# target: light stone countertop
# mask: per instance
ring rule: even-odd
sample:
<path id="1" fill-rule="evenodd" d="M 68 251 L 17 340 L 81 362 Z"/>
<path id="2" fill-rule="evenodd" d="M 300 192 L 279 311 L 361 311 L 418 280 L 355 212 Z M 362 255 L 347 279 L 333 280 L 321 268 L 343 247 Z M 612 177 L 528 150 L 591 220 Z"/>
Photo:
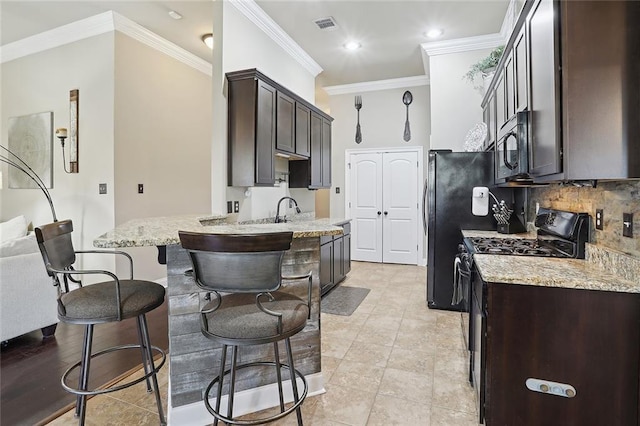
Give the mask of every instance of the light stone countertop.
<path id="1" fill-rule="evenodd" d="M 634 293 L 640 293 L 640 283 L 627 280 L 607 272 L 598 265 L 582 259 L 568 259 L 528 256 L 493 255 L 487 254 L 481 255 L 475 254 L 473 258 L 484 281 L 488 282 L 566 288 Z"/>
<path id="2" fill-rule="evenodd" d="M 245 234 L 293 231 L 293 238 L 317 237 L 324 235 L 339 235 L 343 233 L 342 227 L 333 225 L 344 223 L 346 219 L 338 218 L 312 219 L 301 221 L 292 221 L 285 223 L 258 223 L 248 224 L 224 223 L 217 225 L 205 226 L 201 225 L 198 219 L 205 217 L 211 219 L 212 215 L 188 215 L 134 219 L 121 224 L 114 229 L 94 239 L 93 246 L 100 248 L 115 248 L 170 245 L 179 243 L 178 231 L 204 232 L 230 234 Z M 222 222 L 226 216 L 220 216 Z"/>
<path id="3" fill-rule="evenodd" d="M 483 279 L 488 282 L 595 290 L 619 292 L 640 293 L 640 260 L 625 254 L 616 252 L 608 248 L 587 244 L 587 254 L 586 259 L 575 259 L 486 254 L 474 254 L 473 258 Z M 513 234 L 501 234 L 494 231 L 462 230 L 462 234 L 466 239 L 474 237 L 536 239 L 536 232 Z"/>

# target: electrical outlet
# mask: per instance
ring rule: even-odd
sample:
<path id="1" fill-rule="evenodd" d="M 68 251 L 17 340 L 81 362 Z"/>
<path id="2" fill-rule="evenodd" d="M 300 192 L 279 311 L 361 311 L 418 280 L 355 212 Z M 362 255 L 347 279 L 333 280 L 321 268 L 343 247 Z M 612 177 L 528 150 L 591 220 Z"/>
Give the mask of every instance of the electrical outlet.
<path id="1" fill-rule="evenodd" d="M 596 209 L 595 222 L 595 228 L 599 230 L 603 230 L 603 224 L 604 226 L 603 217 L 603 209 Z"/>
<path id="2" fill-rule="evenodd" d="M 340 187 L 336 187 L 335 192 L 336 194 L 340 194 Z"/>
<path id="3" fill-rule="evenodd" d="M 234 201 L 233 203 L 233 207 L 234 213 L 239 213 L 239 201 Z"/>
<path id="4" fill-rule="evenodd" d="M 233 211 L 232 201 L 227 201 L 227 213 L 232 213 Z"/>
<path id="5" fill-rule="evenodd" d="M 633 236 L 633 213 L 623 213 L 623 229 L 622 234 L 624 237 L 628 237 L 632 238 Z"/>
<path id="6" fill-rule="evenodd" d="M 138 184 L 138 192 L 139 194 L 143 194 L 144 192 L 144 185 L 142 184 Z"/>
<path id="7" fill-rule="evenodd" d="M 107 185 L 106 183 L 103 183 L 99 184 L 99 194 L 107 194 Z"/>

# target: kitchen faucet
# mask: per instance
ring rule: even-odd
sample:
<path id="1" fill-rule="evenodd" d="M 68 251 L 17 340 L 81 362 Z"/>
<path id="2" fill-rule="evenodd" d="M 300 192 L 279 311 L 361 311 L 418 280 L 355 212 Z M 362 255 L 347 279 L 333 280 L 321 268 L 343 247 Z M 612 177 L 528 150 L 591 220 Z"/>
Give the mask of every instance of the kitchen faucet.
<path id="1" fill-rule="evenodd" d="M 291 201 L 295 206 L 296 213 L 301 213 L 301 211 L 298 206 L 296 200 L 291 197 L 286 196 L 281 198 L 278 202 L 277 206 L 277 210 L 275 219 L 275 223 L 287 222 L 286 221 L 286 214 L 282 216 L 281 218 L 279 214 L 281 203 L 282 201 L 287 199 Z"/>

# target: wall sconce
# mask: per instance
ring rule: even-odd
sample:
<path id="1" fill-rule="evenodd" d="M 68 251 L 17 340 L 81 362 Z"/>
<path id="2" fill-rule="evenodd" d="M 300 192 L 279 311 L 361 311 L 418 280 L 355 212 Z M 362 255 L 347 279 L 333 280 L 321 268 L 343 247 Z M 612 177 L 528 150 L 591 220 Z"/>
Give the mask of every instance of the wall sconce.
<path id="1" fill-rule="evenodd" d="M 56 129 L 55 135 L 60 139 L 62 150 L 64 171 L 67 173 L 79 173 L 79 160 L 78 158 L 79 146 L 78 142 L 79 112 L 78 104 L 79 100 L 79 90 L 75 89 L 70 91 L 70 102 L 69 106 L 70 120 L 70 130 L 69 134 L 66 128 L 60 128 Z M 67 169 L 67 163 L 65 157 L 65 139 L 69 136 L 69 169 Z"/>
<path id="2" fill-rule="evenodd" d="M 204 34 L 201 38 L 202 40 L 207 46 L 208 47 L 213 50 L 213 46 L 214 42 L 213 35 L 212 33 L 207 33 L 209 34 Z"/>
<path id="3" fill-rule="evenodd" d="M 67 173 L 71 173 L 71 171 L 67 169 L 67 165 L 65 157 L 65 140 L 67 137 L 67 129 L 65 128 L 57 128 L 55 132 L 56 138 L 57 136 L 60 140 L 62 149 L 63 165 L 64 171 Z"/>

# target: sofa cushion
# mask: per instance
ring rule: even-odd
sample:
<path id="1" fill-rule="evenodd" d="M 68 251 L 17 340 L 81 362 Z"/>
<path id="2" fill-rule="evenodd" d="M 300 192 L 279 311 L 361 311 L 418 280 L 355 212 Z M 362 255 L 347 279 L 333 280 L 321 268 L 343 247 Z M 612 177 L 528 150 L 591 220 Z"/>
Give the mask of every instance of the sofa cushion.
<path id="1" fill-rule="evenodd" d="M 39 250 L 34 232 L 30 232 L 27 236 L 25 236 L 7 241 L 0 242 L 0 258 L 15 256 L 19 255 L 39 252 Z"/>
<path id="2" fill-rule="evenodd" d="M 8 221 L 0 223 L 0 241 L 4 242 L 18 238 L 23 237 L 27 235 L 28 225 L 26 219 L 22 214 Z"/>

